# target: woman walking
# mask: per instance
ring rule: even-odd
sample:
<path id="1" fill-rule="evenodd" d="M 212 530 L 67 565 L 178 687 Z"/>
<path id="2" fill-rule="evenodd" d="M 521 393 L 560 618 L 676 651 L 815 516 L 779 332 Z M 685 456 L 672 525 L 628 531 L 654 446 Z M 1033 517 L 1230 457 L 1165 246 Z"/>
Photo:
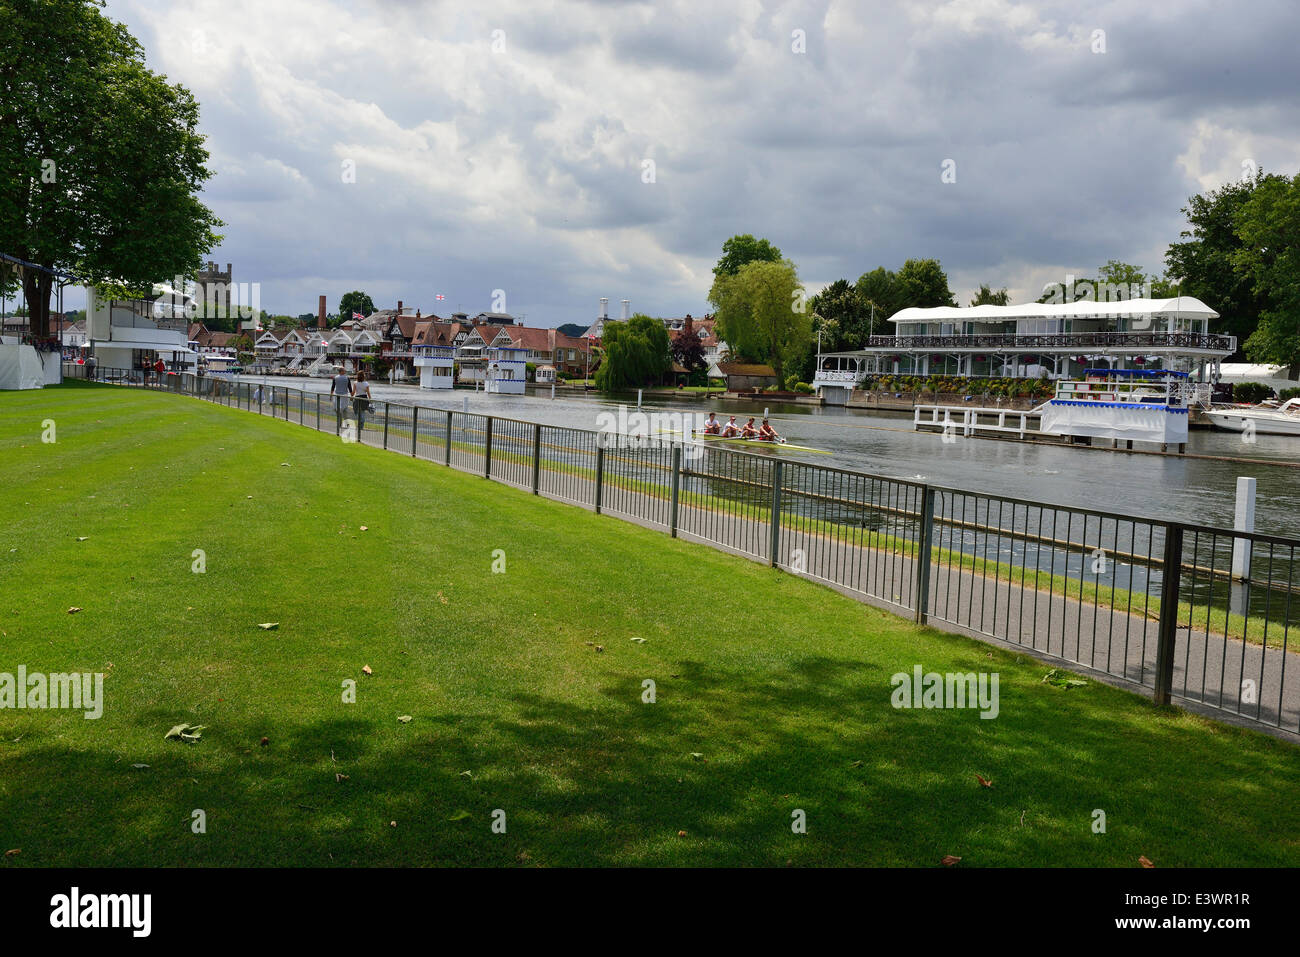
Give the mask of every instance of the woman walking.
<path id="1" fill-rule="evenodd" d="M 351 392 L 353 400 L 353 408 L 357 423 L 358 438 L 364 428 L 365 413 L 369 410 L 371 393 L 369 384 L 363 371 L 358 371 L 355 381 L 352 386 Z"/>

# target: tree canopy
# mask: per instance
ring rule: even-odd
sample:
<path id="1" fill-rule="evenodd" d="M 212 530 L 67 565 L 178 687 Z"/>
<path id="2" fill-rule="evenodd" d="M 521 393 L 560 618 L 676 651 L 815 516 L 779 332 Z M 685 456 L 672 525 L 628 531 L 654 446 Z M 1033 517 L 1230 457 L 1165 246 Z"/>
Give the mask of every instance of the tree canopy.
<path id="1" fill-rule="evenodd" d="M 1245 343 L 1246 354 L 1255 361 L 1281 364 L 1294 372 L 1300 364 L 1300 173 L 1293 178 L 1267 177 L 1260 181 L 1253 193 L 1236 212 L 1234 221 L 1242 246 L 1232 257 L 1236 270 L 1250 281 L 1253 294 L 1262 305 L 1257 326 Z"/>
<path id="2" fill-rule="evenodd" d="M 799 361 L 807 351 L 811 337 L 811 319 L 794 264 L 784 259 L 780 262 L 754 261 L 742 266 L 735 275 L 720 275 L 714 282 L 708 298 L 715 307 L 719 337 L 727 342 L 734 353 L 742 357 L 769 363 L 775 371 L 779 381 L 783 381 L 783 369 L 786 364 Z"/>
<path id="3" fill-rule="evenodd" d="M 344 294 L 339 300 L 339 319 L 340 323 L 351 320 L 354 312 L 367 317 L 376 311 L 373 301 L 369 295 L 359 290 L 355 290 Z"/>
<path id="4" fill-rule="evenodd" d="M 981 284 L 978 292 L 971 300 L 969 304 L 971 307 L 985 305 L 1005 306 L 1009 304 L 1009 291 L 1004 287 L 994 292 L 988 284 Z"/>
<path id="5" fill-rule="evenodd" d="M 603 326 L 602 343 L 605 355 L 595 377 L 597 389 L 607 391 L 635 388 L 658 383 L 671 368 L 668 333 L 662 321 L 637 313 L 627 321 L 606 321 Z"/>
<path id="6" fill-rule="evenodd" d="M 1237 219 L 1241 210 L 1264 183 L 1279 179 L 1260 170 L 1251 179 L 1229 183 L 1204 195 L 1192 196 L 1182 210 L 1190 227 L 1180 233 L 1181 241 L 1169 245 L 1165 256 L 1166 273 L 1182 293 L 1202 300 L 1220 313 L 1214 330 L 1238 337 L 1239 354 L 1258 325 L 1266 304 L 1264 296 L 1256 288 L 1256 282 L 1238 258 L 1246 247 L 1239 233 Z"/>
<path id="7" fill-rule="evenodd" d="M 846 279 L 839 279 L 832 283 L 808 301 L 813 314 L 813 328 L 811 332 L 814 339 L 818 330 L 822 331 L 821 350 L 827 352 L 860 348 L 871 333 L 871 305 L 863 300 L 856 287 Z"/>
<path id="8" fill-rule="evenodd" d="M 0 21 L 6 25 L 0 43 L 0 250 L 43 266 L 76 275 L 83 282 L 147 294 L 158 280 L 193 273 L 220 238 L 213 231 L 222 224 L 195 195 L 212 173 L 198 127 L 198 106 L 189 91 L 146 69 L 142 48 L 125 27 L 104 17 L 96 0 L 0 0 Z M 32 331 L 48 336 L 51 276 L 29 273 L 24 276 L 24 292 L 32 308 Z"/>
<path id="9" fill-rule="evenodd" d="M 722 255 L 713 269 L 714 277 L 735 276 L 742 267 L 752 262 L 782 262 L 782 252 L 766 239 L 757 239 L 748 233 L 731 237 L 723 243 Z"/>

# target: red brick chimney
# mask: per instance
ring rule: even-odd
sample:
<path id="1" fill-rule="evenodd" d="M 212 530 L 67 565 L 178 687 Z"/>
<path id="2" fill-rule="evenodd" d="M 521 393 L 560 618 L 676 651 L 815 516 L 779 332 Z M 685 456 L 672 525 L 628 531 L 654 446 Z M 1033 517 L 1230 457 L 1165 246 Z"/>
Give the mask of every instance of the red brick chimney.
<path id="1" fill-rule="evenodd" d="M 402 300 L 397 300 L 397 306 L 396 313 L 398 316 L 402 315 L 403 305 Z"/>
<path id="2" fill-rule="evenodd" d="M 320 295 L 318 302 L 318 328 L 322 330 L 327 329 L 326 306 L 326 295 Z"/>

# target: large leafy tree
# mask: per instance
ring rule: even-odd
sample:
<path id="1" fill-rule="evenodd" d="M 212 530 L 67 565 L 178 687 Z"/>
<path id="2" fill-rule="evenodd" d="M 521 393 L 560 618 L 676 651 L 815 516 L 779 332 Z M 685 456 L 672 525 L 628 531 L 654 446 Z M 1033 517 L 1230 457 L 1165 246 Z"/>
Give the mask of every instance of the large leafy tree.
<path id="1" fill-rule="evenodd" d="M 606 356 L 596 374 L 596 388 L 606 391 L 635 388 L 658 383 L 671 367 L 670 345 L 667 331 L 662 321 L 638 313 L 625 322 L 606 322 L 603 327 L 602 344 Z"/>
<path id="2" fill-rule="evenodd" d="M 767 239 L 756 239 L 752 234 L 743 234 L 731 237 L 724 242 L 721 256 L 713 269 L 715 277 L 735 276 L 742 267 L 752 262 L 781 262 L 783 258 L 780 249 L 771 244 Z"/>
<path id="3" fill-rule="evenodd" d="M 1166 274 L 1181 293 L 1199 298 L 1220 313 L 1215 330 L 1238 338 L 1238 358 L 1242 357 L 1246 341 L 1256 329 L 1266 305 L 1265 299 L 1256 289 L 1256 282 L 1248 270 L 1239 266 L 1239 257 L 1245 247 L 1238 230 L 1237 218 L 1241 210 L 1262 186 L 1280 178 L 1260 170 L 1252 177 L 1224 185 L 1203 195 L 1192 196 L 1182 211 L 1189 227 L 1180 233 L 1182 241 L 1171 244 L 1165 254 Z"/>
<path id="4" fill-rule="evenodd" d="M 871 307 L 869 303 L 864 303 L 856 287 L 846 279 L 839 279 L 829 285 L 811 299 L 809 305 L 813 313 L 814 335 L 819 328 L 822 333 L 821 345 L 822 351 L 833 351 L 860 348 L 871 333 Z"/>
<path id="5" fill-rule="evenodd" d="M 863 274 L 858 280 L 857 291 L 859 298 L 870 309 L 874 306 L 875 326 L 901 309 L 911 307 L 955 306 L 956 302 L 948 285 L 948 279 L 937 259 L 908 259 L 897 273 L 881 267 Z"/>
<path id="6" fill-rule="evenodd" d="M 956 301 L 949 288 L 947 276 L 937 259 L 908 259 L 895 277 L 902 303 L 900 308 L 920 307 L 956 306 Z"/>
<path id="7" fill-rule="evenodd" d="M 339 301 L 339 318 L 340 322 L 351 320 L 354 312 L 358 313 L 363 316 L 368 316 L 375 312 L 375 306 L 370 296 L 362 291 L 355 290 L 344 294 Z"/>
<path id="8" fill-rule="evenodd" d="M 715 307 L 719 337 L 727 342 L 736 355 L 770 363 L 781 382 L 785 364 L 796 362 L 806 353 L 811 336 L 812 322 L 794 264 L 785 260 L 780 262 L 753 261 L 743 266 L 734 276 L 722 275 L 716 278 L 708 298 Z"/>
<path id="9" fill-rule="evenodd" d="M 154 282 L 192 273 L 221 238 L 213 231 L 222 224 L 195 195 L 211 174 L 198 125 L 198 107 L 190 92 L 145 68 L 143 49 L 124 27 L 102 15 L 99 0 L 0 0 L 0 171 L 0 250 L 113 291 L 149 293 Z M 48 335 L 51 276 L 26 270 L 22 287 L 32 310 L 32 331 Z"/>
<path id="10" fill-rule="evenodd" d="M 1233 257 L 1236 269 L 1252 283 L 1252 291 L 1262 304 L 1258 324 L 1245 343 L 1246 354 L 1256 361 L 1285 365 L 1293 378 L 1300 367 L 1300 173 L 1293 178 L 1271 177 L 1259 183 L 1253 194 L 1238 210 L 1234 219 L 1242 247 Z"/>

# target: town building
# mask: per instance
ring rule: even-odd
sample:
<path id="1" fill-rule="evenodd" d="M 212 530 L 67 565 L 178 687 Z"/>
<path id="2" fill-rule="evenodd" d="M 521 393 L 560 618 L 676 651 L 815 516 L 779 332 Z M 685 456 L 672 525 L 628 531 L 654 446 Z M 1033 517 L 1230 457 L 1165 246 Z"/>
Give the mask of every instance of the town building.
<path id="1" fill-rule="evenodd" d="M 1049 378 L 1054 380 L 1080 378 L 1087 368 L 1158 369 L 1187 373 L 1194 383 L 1217 383 L 1221 362 L 1236 350 L 1236 337 L 1209 332 L 1209 322 L 1219 314 L 1196 298 L 1185 296 L 1165 299 L 1137 298 L 1106 302 L 1033 303 L 1010 306 L 907 308 L 890 317 L 896 334 L 869 337 L 860 349 L 818 355 L 814 387 L 828 404 L 843 404 L 866 379 L 883 375 Z"/>

